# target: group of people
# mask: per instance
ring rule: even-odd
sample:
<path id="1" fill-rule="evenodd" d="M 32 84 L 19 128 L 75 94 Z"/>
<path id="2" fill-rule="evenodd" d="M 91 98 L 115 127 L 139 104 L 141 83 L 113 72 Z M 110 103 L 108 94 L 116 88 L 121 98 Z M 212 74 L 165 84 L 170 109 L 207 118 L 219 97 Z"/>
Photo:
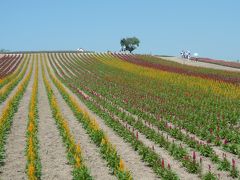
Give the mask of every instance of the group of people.
<path id="1" fill-rule="evenodd" d="M 190 50 L 189 52 L 188 50 L 186 51 L 182 50 L 181 53 L 180 53 L 182 58 L 190 60 L 191 56 Z"/>

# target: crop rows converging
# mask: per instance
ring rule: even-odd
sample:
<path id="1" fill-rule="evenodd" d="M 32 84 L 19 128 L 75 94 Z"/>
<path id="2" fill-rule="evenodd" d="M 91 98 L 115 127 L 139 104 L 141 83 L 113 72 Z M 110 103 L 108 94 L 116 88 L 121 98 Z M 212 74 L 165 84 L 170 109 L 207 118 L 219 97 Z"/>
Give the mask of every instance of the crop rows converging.
<path id="1" fill-rule="evenodd" d="M 29 54 L 5 55 L 0 57 L 0 179 L 80 179 L 107 179 L 136 180 L 161 179 L 175 180 L 180 179 L 240 179 L 240 76 L 239 72 L 233 72 L 181 65 L 154 56 L 111 53 L 33 53 Z"/>

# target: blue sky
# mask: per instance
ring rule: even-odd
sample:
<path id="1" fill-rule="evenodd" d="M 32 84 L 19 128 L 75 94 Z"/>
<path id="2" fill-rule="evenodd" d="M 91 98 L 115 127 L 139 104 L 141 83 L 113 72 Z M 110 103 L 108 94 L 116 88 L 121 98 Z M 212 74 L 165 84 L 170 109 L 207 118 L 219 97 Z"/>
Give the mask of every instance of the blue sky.
<path id="1" fill-rule="evenodd" d="M 101 51 L 116 51 L 120 50 L 120 38 L 135 36 L 140 39 L 141 43 L 137 53 L 148 53 L 157 54 L 178 55 L 182 49 L 186 49 L 192 52 L 198 52 L 200 56 L 233 60 L 240 59 L 240 0 L 145 0 L 52 0 L 0 0 L 0 48 L 12 50 L 71 50 L 81 47 L 88 50 Z"/>

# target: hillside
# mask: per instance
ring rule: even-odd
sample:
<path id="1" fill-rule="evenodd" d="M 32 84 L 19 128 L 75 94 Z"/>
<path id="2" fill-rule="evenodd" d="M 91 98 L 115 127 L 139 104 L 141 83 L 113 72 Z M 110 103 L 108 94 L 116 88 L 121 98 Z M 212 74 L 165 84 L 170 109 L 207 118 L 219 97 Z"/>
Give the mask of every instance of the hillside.
<path id="1" fill-rule="evenodd" d="M 0 56 L 0 179 L 116 179 L 135 179 L 139 180 L 162 179 L 235 179 L 239 178 L 240 160 L 240 71 L 233 68 L 197 62 L 187 62 L 183 63 L 177 58 L 158 57 L 145 55 L 137 55 L 110 53 L 77 53 L 38 52 L 32 53 L 4 54 Z"/>

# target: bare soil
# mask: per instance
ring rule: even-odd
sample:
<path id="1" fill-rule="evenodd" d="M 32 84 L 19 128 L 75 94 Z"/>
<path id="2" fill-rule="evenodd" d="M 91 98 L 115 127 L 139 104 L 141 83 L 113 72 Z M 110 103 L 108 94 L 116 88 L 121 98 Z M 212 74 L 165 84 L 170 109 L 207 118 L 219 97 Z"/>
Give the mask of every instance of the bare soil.
<path id="1" fill-rule="evenodd" d="M 58 180 L 60 179 L 65 180 L 72 179 L 71 170 L 72 172 L 72 167 L 68 163 L 66 149 L 63 144 L 61 137 L 54 119 L 52 116 L 50 107 L 48 101 L 48 99 L 43 80 L 40 66 L 39 73 L 39 94 L 38 99 L 39 105 L 38 103 L 39 113 L 39 129 L 38 134 L 40 149 L 39 147 L 39 152 L 41 160 L 42 166 L 42 179 L 54 179 Z"/>

